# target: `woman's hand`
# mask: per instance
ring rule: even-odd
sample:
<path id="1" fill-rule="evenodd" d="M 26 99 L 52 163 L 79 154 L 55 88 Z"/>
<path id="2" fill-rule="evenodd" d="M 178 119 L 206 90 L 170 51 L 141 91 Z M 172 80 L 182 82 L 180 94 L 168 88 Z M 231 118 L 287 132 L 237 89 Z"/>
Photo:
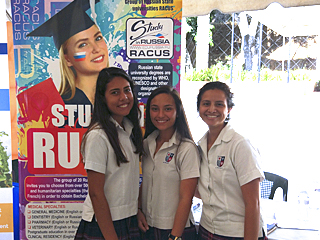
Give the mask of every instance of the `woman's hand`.
<path id="1" fill-rule="evenodd" d="M 138 210 L 137 216 L 138 222 L 138 227 L 139 227 L 141 231 L 145 232 L 150 229 L 149 228 L 149 227 L 146 220 L 145 216 L 141 210 L 139 208 Z"/>

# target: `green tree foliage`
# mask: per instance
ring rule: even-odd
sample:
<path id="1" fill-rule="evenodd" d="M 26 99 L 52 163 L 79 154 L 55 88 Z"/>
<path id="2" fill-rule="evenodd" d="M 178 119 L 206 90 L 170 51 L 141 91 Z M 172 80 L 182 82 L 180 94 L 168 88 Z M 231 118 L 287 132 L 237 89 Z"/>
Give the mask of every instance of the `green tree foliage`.
<path id="1" fill-rule="evenodd" d="M 12 179 L 8 163 L 9 156 L 8 156 L 6 151 L 6 147 L 3 146 L 3 143 L 0 139 L 0 188 L 11 187 L 12 187 Z M 8 136 L 9 135 L 2 131 L 1 133 L 0 131 L 0 137 L 4 136 Z"/>
<path id="2" fill-rule="evenodd" d="M 191 74 L 185 76 L 185 79 L 189 81 L 215 81 L 230 82 L 231 72 L 231 66 L 220 61 L 215 65 L 213 65 L 209 68 L 198 71 L 194 70 Z M 260 72 L 260 82 L 276 82 L 287 81 L 287 75 L 280 71 L 274 71 L 266 68 L 262 68 Z M 240 70 L 233 70 L 233 77 L 232 82 L 253 82 L 258 81 L 258 72 L 254 71 Z M 312 78 L 313 70 L 299 69 L 295 70 L 290 70 L 290 82 L 300 82 L 304 81 L 307 82 L 311 82 Z M 320 86 L 320 80 L 318 86 L 316 83 L 315 87 Z M 320 87 L 317 88 L 320 92 Z"/>
<path id="3" fill-rule="evenodd" d="M 188 34 L 190 38 L 191 37 L 195 40 L 196 40 L 195 38 L 197 34 L 197 17 L 187 17 L 186 20 L 187 24 L 190 26 L 190 30 L 188 31 L 187 36 Z"/>

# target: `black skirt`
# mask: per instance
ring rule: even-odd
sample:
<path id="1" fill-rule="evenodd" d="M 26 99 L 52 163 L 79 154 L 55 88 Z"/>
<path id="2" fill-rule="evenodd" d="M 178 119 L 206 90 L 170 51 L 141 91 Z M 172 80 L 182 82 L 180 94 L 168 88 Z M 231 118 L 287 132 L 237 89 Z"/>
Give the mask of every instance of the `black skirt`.
<path id="1" fill-rule="evenodd" d="M 142 239 L 145 240 L 168 240 L 168 236 L 170 232 L 171 234 L 171 229 L 165 230 L 152 227 L 149 226 L 149 230 L 145 233 L 143 235 Z M 197 238 L 197 234 L 195 226 L 191 223 L 191 226 L 184 229 L 182 236 L 182 240 L 196 240 Z"/>
<path id="2" fill-rule="evenodd" d="M 119 239 L 120 240 L 141 240 L 136 215 L 135 215 L 128 218 L 116 221 L 113 221 L 114 227 L 116 232 Z M 104 240 L 104 238 L 99 227 L 97 222 L 96 221 L 94 216 L 91 222 L 89 222 L 82 220 L 81 221 L 78 228 L 74 239 L 77 240 Z"/>

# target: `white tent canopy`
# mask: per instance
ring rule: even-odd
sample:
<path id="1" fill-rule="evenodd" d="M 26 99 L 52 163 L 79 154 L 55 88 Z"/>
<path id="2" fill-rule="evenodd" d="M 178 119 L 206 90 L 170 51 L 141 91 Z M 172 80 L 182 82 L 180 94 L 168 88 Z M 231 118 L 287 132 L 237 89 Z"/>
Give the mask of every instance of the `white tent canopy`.
<path id="1" fill-rule="evenodd" d="M 260 22 L 272 29 L 279 34 L 286 37 L 295 36 L 304 36 L 319 35 L 320 31 L 319 24 L 319 19 L 320 5 L 296 7 L 284 8 L 280 4 L 274 3 L 267 8 L 268 9 L 257 11 L 246 12 L 253 17 L 257 18 L 259 22 Z"/>
<path id="2" fill-rule="evenodd" d="M 272 0 L 183 0 L 183 16 L 186 17 L 206 15 L 210 13 L 212 10 L 217 9 L 225 13 L 239 12 L 246 11 L 261 10 L 267 8 L 271 3 L 276 2 L 280 3 L 284 7 L 289 7 L 308 6 L 320 4 L 320 0 L 280 0 L 276 1 Z"/>
<path id="3" fill-rule="evenodd" d="M 320 11 L 320 0 L 263 0 L 183 0 L 183 16 L 202 16 L 199 18 L 208 18 L 208 15 L 212 10 L 216 9 L 224 13 L 234 13 L 241 12 L 252 16 L 256 20 L 284 37 L 320 35 L 320 29 L 318 25 L 318 15 Z M 315 43 L 318 38 L 313 42 L 308 42 L 308 48 L 299 46 L 292 41 L 280 48 L 268 58 L 281 60 L 310 58 L 318 58 L 320 51 L 320 47 Z M 198 65 L 201 65 L 205 67 L 208 65 L 207 52 L 204 50 L 197 52 L 197 59 L 201 59 L 201 60 L 195 69 L 202 69 Z M 198 27 L 198 34 L 208 34 L 207 28 L 201 24 Z M 198 40 L 198 46 L 207 46 L 207 41 L 203 35 Z"/>

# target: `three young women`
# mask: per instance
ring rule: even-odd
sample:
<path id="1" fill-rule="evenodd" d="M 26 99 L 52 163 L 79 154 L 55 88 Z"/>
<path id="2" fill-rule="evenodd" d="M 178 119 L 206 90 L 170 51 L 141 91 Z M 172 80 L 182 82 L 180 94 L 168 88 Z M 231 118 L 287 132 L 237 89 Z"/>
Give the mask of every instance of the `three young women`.
<path id="1" fill-rule="evenodd" d="M 176 240 L 180 239 L 189 240 L 194 240 L 196 237 L 196 231 L 195 227 L 192 223 L 191 205 L 199 175 L 199 166 L 200 162 L 198 150 L 192 139 L 185 115 L 181 100 L 176 90 L 168 86 L 164 86 L 158 88 L 152 92 L 148 99 L 146 107 L 146 120 L 144 140 L 144 145 L 145 155 L 142 159 L 142 168 L 143 180 L 139 200 L 138 220 L 140 229 L 144 232 L 144 239 L 155 240 Z"/>
<path id="2" fill-rule="evenodd" d="M 139 125 L 139 115 L 138 102 L 133 91 L 133 82 L 124 70 L 114 67 L 102 69 L 98 77 L 95 96 L 95 104 L 92 119 L 88 130 L 84 136 L 81 149 L 85 168 L 87 172 L 89 189 L 89 193 L 84 203 L 82 218 L 75 239 L 81 239 L 136 240 L 140 239 L 137 219 L 139 187 L 139 158 L 143 152 L 141 127 Z"/>

